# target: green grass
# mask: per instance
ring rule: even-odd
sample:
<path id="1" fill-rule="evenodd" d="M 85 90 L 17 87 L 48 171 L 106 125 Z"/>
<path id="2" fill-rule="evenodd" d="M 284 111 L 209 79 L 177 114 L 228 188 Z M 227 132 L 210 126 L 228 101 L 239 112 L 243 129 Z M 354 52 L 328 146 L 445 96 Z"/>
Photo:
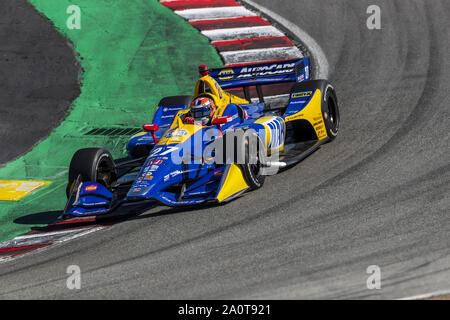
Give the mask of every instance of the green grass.
<path id="1" fill-rule="evenodd" d="M 48 180 L 54 182 L 17 202 L 0 201 L 0 242 L 28 231 L 33 226 L 40 226 L 51 222 L 59 215 L 65 204 L 65 189 L 68 165 L 73 154 L 77 149 L 87 147 L 105 147 L 116 157 L 125 156 L 125 144 L 130 136 L 91 136 L 84 134 L 93 128 L 104 127 L 140 127 L 143 123 L 151 121 L 157 103 L 163 96 L 192 94 L 197 76 L 197 65 L 202 64 L 221 66 L 222 62 L 214 49 L 205 38 L 170 10 L 161 5 L 155 0 L 30 0 L 37 10 L 50 19 L 57 29 L 72 42 L 82 67 L 81 80 L 81 94 L 72 104 L 69 115 L 50 135 L 27 154 L 0 169 L 0 179 Z M 81 7 L 81 30 L 68 30 L 66 26 L 67 15 L 66 10 L 71 3 Z"/>

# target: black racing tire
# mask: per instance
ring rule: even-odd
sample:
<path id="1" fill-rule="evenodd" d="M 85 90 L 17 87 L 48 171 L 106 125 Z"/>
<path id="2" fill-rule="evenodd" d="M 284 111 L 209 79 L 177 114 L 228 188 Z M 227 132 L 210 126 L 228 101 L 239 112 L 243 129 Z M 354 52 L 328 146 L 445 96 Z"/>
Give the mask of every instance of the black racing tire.
<path id="1" fill-rule="evenodd" d="M 325 128 L 329 139 L 328 141 L 334 140 L 338 134 L 340 123 L 340 116 L 337 96 L 334 89 L 327 80 L 322 80 L 310 80 L 294 84 L 291 90 L 291 93 L 301 91 L 320 89 L 322 94 L 322 115 L 324 120 Z M 294 128 L 300 137 L 307 136 L 307 137 L 311 136 L 311 132 L 317 138 L 314 128 L 303 121 L 299 121 L 295 124 L 297 128 Z"/>
<path id="2" fill-rule="evenodd" d="M 101 148 L 85 148 L 77 151 L 73 156 L 70 165 L 68 179 L 68 184 L 66 190 L 67 197 L 69 197 L 72 191 L 73 186 L 78 176 L 81 176 L 81 181 L 94 181 L 99 183 L 110 189 L 113 184 L 117 179 L 117 173 L 115 167 L 114 161 L 109 151 Z"/>
<path id="3" fill-rule="evenodd" d="M 323 107 L 322 109 L 325 126 L 329 140 L 329 141 L 333 141 L 337 136 L 339 131 L 340 121 L 340 117 L 337 96 L 333 87 L 328 84 L 325 91 L 324 98 Z"/>
<path id="4" fill-rule="evenodd" d="M 167 106 L 184 105 L 188 107 L 191 105 L 193 98 L 192 96 L 186 96 L 172 96 L 166 97 L 160 100 L 158 106 Z"/>
<path id="5" fill-rule="evenodd" d="M 261 158 L 261 152 L 263 152 L 259 147 L 262 147 L 261 143 L 260 142 L 257 150 L 257 163 L 250 163 L 250 155 L 249 140 L 247 136 L 243 141 L 244 145 L 243 148 L 245 153 L 244 154 L 244 164 L 240 164 L 243 174 L 245 180 L 249 186 L 251 190 L 255 190 L 261 188 L 264 184 L 265 180 L 265 176 L 260 174 L 261 167 L 262 163 Z M 259 142 L 261 141 L 258 139 Z"/>

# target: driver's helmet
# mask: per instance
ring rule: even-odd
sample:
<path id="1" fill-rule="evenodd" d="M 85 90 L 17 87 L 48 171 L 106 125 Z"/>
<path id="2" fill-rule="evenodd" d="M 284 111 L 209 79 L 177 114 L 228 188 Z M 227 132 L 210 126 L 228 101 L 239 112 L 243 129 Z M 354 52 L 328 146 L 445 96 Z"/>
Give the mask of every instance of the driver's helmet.
<path id="1" fill-rule="evenodd" d="M 194 99 L 191 105 L 191 112 L 190 112 L 192 116 L 196 122 L 200 122 L 204 125 L 208 125 L 214 115 L 216 107 L 215 106 L 214 102 L 211 98 L 205 97 L 201 97 Z"/>

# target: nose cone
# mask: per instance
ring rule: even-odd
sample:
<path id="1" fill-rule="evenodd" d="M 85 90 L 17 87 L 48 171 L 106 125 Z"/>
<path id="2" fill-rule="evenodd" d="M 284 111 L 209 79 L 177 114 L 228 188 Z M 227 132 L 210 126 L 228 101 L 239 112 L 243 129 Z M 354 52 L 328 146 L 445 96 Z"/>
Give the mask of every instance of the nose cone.
<path id="1" fill-rule="evenodd" d="M 177 164 L 172 161 L 170 154 L 161 156 L 151 154 L 142 167 L 139 174 L 127 194 L 127 200 L 134 201 L 153 198 L 154 194 L 159 192 L 171 185 L 181 181 L 181 175 L 175 174 L 176 173 L 181 172 L 181 164 Z"/>
<path id="2" fill-rule="evenodd" d="M 127 194 L 126 200 L 135 201 L 147 199 L 159 199 L 160 192 L 178 193 L 178 188 L 184 179 L 191 180 L 199 177 L 198 173 L 201 166 L 203 153 L 205 145 L 203 139 L 203 126 L 186 125 L 181 128 L 167 131 L 159 142 L 153 149 L 143 165 L 136 179 Z M 190 161 L 184 161 L 187 157 Z M 213 130 L 218 131 L 214 126 Z"/>

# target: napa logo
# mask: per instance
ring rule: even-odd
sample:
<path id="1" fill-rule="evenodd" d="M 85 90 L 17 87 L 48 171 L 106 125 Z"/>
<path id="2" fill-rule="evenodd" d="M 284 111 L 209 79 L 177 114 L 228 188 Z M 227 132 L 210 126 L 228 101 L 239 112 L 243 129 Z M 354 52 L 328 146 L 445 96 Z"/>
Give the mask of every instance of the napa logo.
<path id="1" fill-rule="evenodd" d="M 98 187 L 97 185 L 89 185 L 85 187 L 85 191 L 88 192 L 96 191 Z"/>
<path id="2" fill-rule="evenodd" d="M 312 91 L 308 91 L 304 92 L 298 92 L 292 93 L 291 98 L 295 98 L 310 97 L 312 95 Z"/>
<path id="3" fill-rule="evenodd" d="M 233 78 L 235 74 L 233 69 L 222 69 L 218 75 L 219 80 L 223 81 L 228 80 L 234 79 Z"/>

